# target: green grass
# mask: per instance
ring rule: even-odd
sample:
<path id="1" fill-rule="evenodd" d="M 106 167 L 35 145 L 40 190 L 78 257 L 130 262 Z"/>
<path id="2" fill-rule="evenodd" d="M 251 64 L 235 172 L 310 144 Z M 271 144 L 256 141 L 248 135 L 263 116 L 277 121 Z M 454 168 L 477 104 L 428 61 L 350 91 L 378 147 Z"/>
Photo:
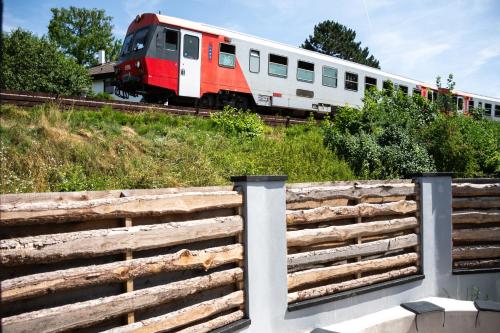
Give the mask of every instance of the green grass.
<path id="1" fill-rule="evenodd" d="M 119 113 L 106 108 L 100 111 L 76 110 L 61 112 L 57 107 L 50 105 L 27 109 L 2 104 L 0 116 L 0 161 L 2 165 L 1 183 L 1 193 L 94 190 L 218 185 L 230 184 L 230 176 L 264 174 L 278 175 L 287 174 L 290 182 L 308 182 L 353 179 L 354 175 L 347 164 L 341 161 L 323 145 L 323 136 L 320 128 L 312 125 L 299 125 L 288 128 L 275 128 L 265 127 L 263 135 L 253 138 L 227 134 L 217 126 L 213 120 L 186 116 L 171 116 L 159 113 Z"/>

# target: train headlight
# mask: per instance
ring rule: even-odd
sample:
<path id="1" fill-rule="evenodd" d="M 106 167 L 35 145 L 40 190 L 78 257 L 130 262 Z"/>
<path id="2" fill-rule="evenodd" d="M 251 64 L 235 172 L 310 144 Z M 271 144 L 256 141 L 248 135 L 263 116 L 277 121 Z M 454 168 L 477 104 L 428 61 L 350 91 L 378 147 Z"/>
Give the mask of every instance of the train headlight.
<path id="1" fill-rule="evenodd" d="M 136 68 L 138 68 L 138 70 L 141 66 L 141 61 L 139 60 L 137 60 L 136 64 Z"/>

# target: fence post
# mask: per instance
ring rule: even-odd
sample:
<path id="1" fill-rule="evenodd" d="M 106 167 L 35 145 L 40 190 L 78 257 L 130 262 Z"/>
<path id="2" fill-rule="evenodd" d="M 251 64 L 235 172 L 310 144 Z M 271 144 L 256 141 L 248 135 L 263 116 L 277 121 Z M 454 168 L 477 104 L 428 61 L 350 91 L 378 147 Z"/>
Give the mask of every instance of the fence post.
<path id="1" fill-rule="evenodd" d="M 421 236 L 421 245 L 423 260 L 423 272 L 426 278 L 426 285 L 430 286 L 433 290 L 426 291 L 430 295 L 441 295 L 446 290 L 442 290 L 448 283 L 451 276 L 452 262 L 452 229 L 451 216 L 452 208 L 451 173 L 423 173 L 418 175 L 416 180 L 420 187 L 420 196 Z"/>
<path id="2" fill-rule="evenodd" d="M 251 320 L 250 332 L 279 332 L 282 325 L 287 306 L 287 267 L 286 258 L 287 254 L 286 231 L 286 198 L 285 181 L 288 176 L 241 176 L 230 179 L 235 183 L 235 187 L 243 193 L 244 198 L 243 215 L 245 222 L 245 262 L 246 304 L 247 314 Z"/>

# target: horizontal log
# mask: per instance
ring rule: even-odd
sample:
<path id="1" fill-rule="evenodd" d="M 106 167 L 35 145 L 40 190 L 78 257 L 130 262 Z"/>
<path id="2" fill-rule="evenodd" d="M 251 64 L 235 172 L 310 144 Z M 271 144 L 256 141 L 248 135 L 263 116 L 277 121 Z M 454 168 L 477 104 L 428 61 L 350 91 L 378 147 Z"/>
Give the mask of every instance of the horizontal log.
<path id="1" fill-rule="evenodd" d="M 243 277 L 243 272 L 241 268 L 236 268 L 214 273 L 205 276 L 193 278 L 172 283 L 112 296 L 46 309 L 21 314 L 1 319 L 3 332 L 59 332 L 87 326 L 137 310 L 159 305 L 177 299 L 193 295 L 202 291 L 227 285 L 242 281 Z"/>
<path id="2" fill-rule="evenodd" d="M 341 198 L 339 199 L 330 199 L 319 201 L 314 201 L 312 200 L 295 202 L 287 203 L 286 205 L 286 209 L 289 210 L 296 210 L 309 209 L 321 207 L 326 206 L 344 206 L 348 205 L 349 201 L 349 199 L 345 198 Z"/>
<path id="3" fill-rule="evenodd" d="M 464 198 L 460 197 L 458 198 L 453 198 L 452 203 L 453 209 L 479 208 L 485 209 L 490 208 L 500 208 L 500 197 L 468 197 Z"/>
<path id="4" fill-rule="evenodd" d="M 333 226 L 324 228 L 308 229 L 287 232 L 287 243 L 289 247 L 311 245 L 311 244 L 334 241 L 343 241 L 354 238 L 365 236 L 369 236 L 387 233 L 414 228 L 419 225 L 416 217 L 406 217 L 408 218 L 395 219 L 383 221 L 370 222 L 346 225 L 342 226 Z"/>
<path id="5" fill-rule="evenodd" d="M 226 264 L 243 261 L 243 245 L 235 244 L 202 250 L 192 251 L 184 249 L 176 253 L 116 262 L 100 265 L 95 265 L 24 276 L 2 281 L 2 302 L 8 302 L 22 299 L 75 288 L 80 288 L 108 283 L 121 282 L 162 272 L 193 269 L 202 269 L 206 270 Z"/>
<path id="6" fill-rule="evenodd" d="M 500 268 L 500 259 L 481 259 L 477 260 L 470 260 L 458 261 L 454 261 L 453 266 L 454 268 L 465 269 L 491 268 Z"/>
<path id="7" fill-rule="evenodd" d="M 311 265 L 341 260 L 359 256 L 363 256 L 416 246 L 418 243 L 418 236 L 415 234 L 411 234 L 402 236 L 360 244 L 356 244 L 347 246 L 329 249 L 293 254 L 287 256 L 287 266 L 290 268 L 305 265 Z"/>
<path id="8" fill-rule="evenodd" d="M 58 202 L 67 201 L 85 201 L 99 199 L 106 199 L 128 197 L 132 197 L 152 195 L 174 194 L 192 192 L 212 192 L 233 191 L 233 186 L 210 186 L 206 187 L 186 187 L 170 188 L 148 189 L 109 190 L 99 191 L 86 191 L 64 192 L 51 192 L 29 193 L 4 194 L 0 195 L 0 202 L 4 204 L 8 203 L 12 204 L 31 203 L 45 201 L 54 201 Z"/>
<path id="9" fill-rule="evenodd" d="M 479 184 L 465 183 L 452 183 L 452 192 L 453 196 L 500 196 L 500 183 Z"/>
<path id="10" fill-rule="evenodd" d="M 239 320 L 244 317 L 244 311 L 238 310 L 227 315 L 221 316 L 206 322 L 198 324 L 194 326 L 189 327 L 176 332 L 177 333 L 206 333 L 211 332 L 216 329 L 223 327 Z"/>
<path id="11" fill-rule="evenodd" d="M 154 195 L 150 195 L 116 198 L 104 198 L 84 201 L 40 202 L 5 204 L 0 204 L 0 225 L 21 225 L 71 221 L 75 220 L 79 221 L 98 218 L 152 216 L 179 213 L 189 213 L 213 209 L 238 207 L 242 205 L 242 195 L 232 191 L 222 191 L 218 192 L 194 192 Z"/>
<path id="12" fill-rule="evenodd" d="M 308 289 L 290 293 L 288 295 L 288 303 L 291 303 L 308 299 L 314 298 L 339 292 L 352 289 L 370 285 L 381 282 L 414 274 L 418 272 L 418 268 L 413 266 L 404 268 L 398 270 L 394 270 L 384 273 L 338 283 Z"/>
<path id="13" fill-rule="evenodd" d="M 458 229 L 453 231 L 452 235 L 453 241 L 500 241 L 500 227 L 492 227 L 490 228 L 485 228 L 463 229 Z"/>
<path id="14" fill-rule="evenodd" d="M 477 211 L 461 211 L 453 212 L 452 216 L 452 220 L 454 224 L 471 224 L 494 223 L 500 223 L 500 210 L 481 210 Z"/>
<path id="15" fill-rule="evenodd" d="M 243 230 L 243 221 L 240 215 L 183 222 L 174 222 L 161 224 L 97 230 L 36 236 L 0 240 L 1 263 L 5 265 L 16 265 L 20 264 L 52 262 L 80 257 L 92 257 L 122 252 L 126 250 L 143 250 L 225 237 L 236 235 Z"/>
<path id="16" fill-rule="evenodd" d="M 385 258 L 361 261 L 353 263 L 346 264 L 308 270 L 288 274 L 288 288 L 291 289 L 314 283 L 348 275 L 367 272 L 375 270 L 379 270 L 415 264 L 418 259 L 418 255 L 415 253 L 409 253 Z"/>
<path id="17" fill-rule="evenodd" d="M 323 207 L 305 210 L 291 211 L 287 211 L 286 221 L 288 225 L 315 223 L 334 220 L 358 217 L 366 217 L 386 215 L 401 215 L 415 212 L 417 207 L 415 201 L 410 201 L 402 200 L 402 201 L 380 204 L 374 204 L 364 203 L 353 206 Z"/>
<path id="18" fill-rule="evenodd" d="M 484 259 L 500 258 L 500 245 L 484 245 L 482 246 L 476 245 L 474 246 L 454 246 L 452 250 L 452 255 L 454 260 L 461 259 L 479 259 L 486 258 Z"/>
<path id="19" fill-rule="evenodd" d="M 287 188 L 286 195 L 286 201 L 289 203 L 304 201 L 320 201 L 338 198 L 356 199 L 360 199 L 369 197 L 373 197 L 406 196 L 415 194 L 415 185 L 412 183 L 402 183 L 398 184 L 360 184 L 329 186 L 314 186 L 299 188 Z"/>
<path id="20" fill-rule="evenodd" d="M 107 333 L 128 333 L 132 332 L 137 333 L 151 333 L 162 332 L 180 327 L 214 315 L 223 312 L 236 308 L 243 304 L 244 300 L 243 291 L 237 291 L 220 298 L 214 299 L 197 304 L 160 316 L 151 318 L 138 322 L 124 326 L 115 328 L 105 331 Z"/>

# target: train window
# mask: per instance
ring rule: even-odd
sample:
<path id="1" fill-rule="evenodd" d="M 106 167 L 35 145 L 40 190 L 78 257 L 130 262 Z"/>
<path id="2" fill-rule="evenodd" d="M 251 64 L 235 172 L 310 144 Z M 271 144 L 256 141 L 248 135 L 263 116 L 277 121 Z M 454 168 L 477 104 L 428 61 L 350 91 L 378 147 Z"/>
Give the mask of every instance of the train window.
<path id="1" fill-rule="evenodd" d="M 259 73 L 260 71 L 260 51 L 256 50 L 250 50 L 250 54 L 249 67 L 250 72 L 255 73 Z"/>
<path id="2" fill-rule="evenodd" d="M 357 91 L 358 89 L 358 74 L 349 72 L 346 72 L 345 75 L 345 88 L 346 90 Z"/>
<path id="3" fill-rule="evenodd" d="M 235 67 L 235 45 L 220 43 L 219 48 L 219 66 L 233 68 Z"/>
<path id="4" fill-rule="evenodd" d="M 282 77 L 286 78 L 287 76 L 288 59 L 285 57 L 277 55 L 271 54 L 269 56 L 269 63 L 268 74 L 270 75 Z"/>
<path id="5" fill-rule="evenodd" d="M 474 107 L 474 102 L 473 100 L 469 100 L 468 104 L 468 108 L 470 112 Z"/>
<path id="6" fill-rule="evenodd" d="M 481 109 L 482 107 L 482 102 L 478 102 L 478 108 Z"/>
<path id="7" fill-rule="evenodd" d="M 495 105 L 495 117 L 500 117 L 500 105 Z"/>
<path id="8" fill-rule="evenodd" d="M 327 66 L 323 66 L 322 79 L 322 84 L 325 86 L 336 88 L 337 86 L 337 75 L 338 73 L 336 68 L 329 67 Z"/>
<path id="9" fill-rule="evenodd" d="M 485 115 L 491 116 L 492 106 L 492 104 L 487 103 L 483 104 L 486 106 L 484 106 L 485 110 Z"/>
<path id="10" fill-rule="evenodd" d="M 393 88 L 393 83 L 389 80 L 385 80 L 383 83 L 383 89 L 386 90 L 392 90 Z"/>
<path id="11" fill-rule="evenodd" d="M 371 89 L 377 89 L 377 80 L 378 79 L 366 76 L 365 77 L 365 91 L 367 91 Z"/>
<path id="12" fill-rule="evenodd" d="M 413 95 L 417 95 L 421 96 L 421 90 L 417 88 L 414 88 L 413 91 Z"/>
<path id="13" fill-rule="evenodd" d="M 166 50 L 177 51 L 178 47 L 178 31 L 169 29 L 165 29 L 165 48 Z"/>
<path id="14" fill-rule="evenodd" d="M 136 32 L 134 40 L 134 42 L 132 50 L 135 51 L 143 49 L 145 46 L 147 41 L 147 37 L 149 29 L 150 28 L 144 28 L 146 29 L 142 29 Z"/>
<path id="15" fill-rule="evenodd" d="M 298 60 L 297 76 L 297 80 L 301 81 L 310 82 L 312 83 L 314 80 L 314 64 L 312 63 L 307 62 Z"/>
<path id="16" fill-rule="evenodd" d="M 464 102 L 462 97 L 458 97 L 457 104 L 457 109 L 458 111 L 462 111 L 463 109 L 463 102 Z"/>
<path id="17" fill-rule="evenodd" d="M 132 40 L 133 36 L 133 32 L 125 37 L 124 42 L 122 49 L 121 54 L 122 55 L 126 54 L 130 52 L 130 47 Z"/>
<path id="18" fill-rule="evenodd" d="M 196 60 L 199 58 L 199 39 L 198 37 L 186 34 L 185 36 L 184 34 L 183 49 L 183 56 L 184 58 L 188 58 Z"/>
<path id="19" fill-rule="evenodd" d="M 403 85 L 399 85 L 399 90 L 403 92 L 403 94 L 408 95 L 408 87 Z"/>

